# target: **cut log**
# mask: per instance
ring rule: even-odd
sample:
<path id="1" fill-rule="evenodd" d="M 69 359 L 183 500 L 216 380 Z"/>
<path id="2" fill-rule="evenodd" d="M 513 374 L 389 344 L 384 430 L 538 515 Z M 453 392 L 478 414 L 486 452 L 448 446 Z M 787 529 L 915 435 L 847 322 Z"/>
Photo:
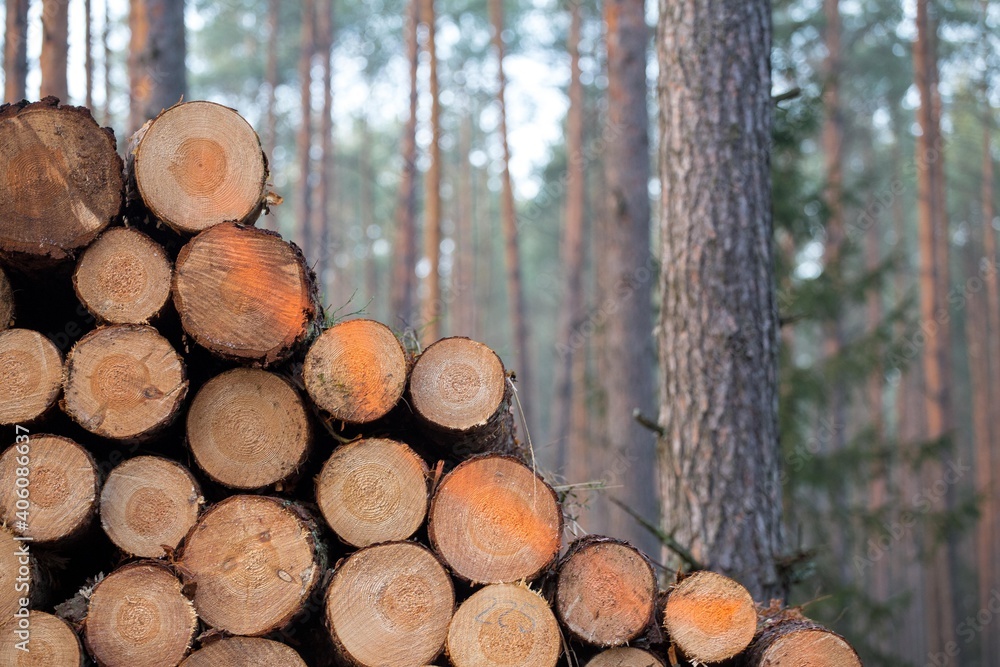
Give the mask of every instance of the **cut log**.
<path id="1" fill-rule="evenodd" d="M 84 628 L 86 649 L 102 667 L 160 667 L 177 665 L 188 651 L 197 626 L 197 617 L 191 601 L 183 595 L 181 581 L 164 565 L 157 562 L 142 561 L 123 566 L 98 583 L 91 594 Z"/>
<path id="2" fill-rule="evenodd" d="M 306 410 L 297 391 L 283 378 L 263 370 L 239 368 L 218 375 L 203 386 L 195 396 L 187 416 L 186 429 L 188 442 L 198 466 L 212 479 L 226 486 L 241 489 L 255 489 L 279 483 L 294 474 L 305 461 L 310 445 L 310 427 Z"/>
<path id="3" fill-rule="evenodd" d="M 194 652 L 181 663 L 180 667 L 306 667 L 306 664 L 294 649 L 277 641 L 254 637 L 230 637 L 213 642 Z"/>
<path id="4" fill-rule="evenodd" d="M 447 653 L 454 667 L 553 667 L 557 662 L 561 649 L 561 636 L 556 618 L 543 598 L 525 586 L 512 584 L 489 585 L 475 593 L 460 606 L 449 627 L 447 639 Z"/>
<path id="5" fill-rule="evenodd" d="M 0 105 L 0 174 L 4 174 L 0 194 L 0 257 L 21 269 L 34 269 L 73 257 L 77 251 L 91 243 L 106 226 L 120 214 L 123 205 L 124 187 L 121 158 L 117 154 L 113 131 L 99 127 L 87 109 L 60 105 L 55 97 L 48 97 L 39 102 Z"/>
<path id="6" fill-rule="evenodd" d="M 31 610 L 27 628 L 22 627 L 21 619 L 12 619 L 0 627 L 0 664 L 10 667 L 79 667 L 83 664 L 84 654 L 76 634 L 66 622 L 55 616 L 41 611 Z"/>
<path id="7" fill-rule="evenodd" d="M 439 340 L 428 347 L 414 363 L 409 385 L 412 408 L 432 440 L 445 452 L 460 459 L 475 453 L 492 452 L 512 454 L 517 453 L 511 404 L 511 391 L 503 364 L 494 351 L 482 344 L 467 338 L 456 337 Z"/>
<path id="8" fill-rule="evenodd" d="M 301 252 L 272 232 L 226 223 L 210 228 L 187 243 L 177 257 L 173 287 L 173 297 L 185 332 L 203 347 L 222 358 L 265 366 L 286 359 L 306 337 L 317 314 L 315 278 L 307 268 Z"/>
<path id="9" fill-rule="evenodd" d="M 413 535 L 425 520 L 428 504 L 428 469 L 424 460 L 405 444 L 387 439 L 362 439 L 345 444 L 337 449 L 325 464 L 316 482 L 316 500 L 326 521 L 341 540 L 352 546 L 363 547 L 382 542 L 404 540 Z"/>
<path id="10" fill-rule="evenodd" d="M 744 664 L 748 667 L 861 667 L 862 663 L 855 651 L 843 637 L 795 613 L 787 611 L 765 620 L 763 629 L 747 650 Z"/>
<path id="11" fill-rule="evenodd" d="M 445 476 L 434 495 L 429 512 L 428 534 L 432 545 L 455 575 L 472 583 L 501 583 L 531 580 L 554 561 L 560 547 L 563 517 L 556 494 L 540 476 L 514 458 L 500 455 L 485 455 L 465 461 Z"/>
<path id="12" fill-rule="evenodd" d="M 0 332 L 0 425 L 28 424 L 43 415 L 55 404 L 61 389 L 63 361 L 60 352 L 50 340 L 38 332 L 25 329 L 11 329 Z"/>
<path id="13" fill-rule="evenodd" d="M 714 572 L 699 571 L 684 579 L 669 592 L 664 612 L 664 626 L 671 642 L 684 657 L 693 662 L 712 663 L 730 658 L 743 651 L 753 639 L 757 623 L 756 610 L 750 592 L 736 581 Z"/>
<path id="14" fill-rule="evenodd" d="M 355 424 L 369 423 L 386 415 L 399 401 L 405 389 L 408 369 L 407 359 L 400 342 L 388 327 L 372 320 L 358 319 L 340 323 L 323 332 L 312 345 L 306 356 L 303 371 L 304 384 L 314 403 L 334 420 Z"/>
<path id="15" fill-rule="evenodd" d="M 161 246 L 144 234 L 132 228 L 116 227 L 107 230 L 81 256 L 73 276 L 74 288 L 80 301 L 99 322 L 113 324 L 146 324 L 163 310 L 169 297 L 172 270 L 170 262 Z"/>
<path id="16" fill-rule="evenodd" d="M 574 637 L 584 642 L 603 647 L 621 646 L 639 637 L 654 619 L 657 591 L 656 576 L 647 558 L 632 546 L 624 542 L 606 537 L 588 536 L 574 542 L 560 563 L 557 581 L 556 612 L 562 622 Z"/>
<path id="17" fill-rule="evenodd" d="M 0 525 L 0 619 L 5 620 L 13 618 L 15 613 L 23 606 L 21 602 L 28 599 L 33 585 L 33 572 L 29 548 L 24 542 L 19 542 L 8 527 Z"/>
<path id="18" fill-rule="evenodd" d="M 183 361 L 170 344 L 152 327 L 141 325 L 118 325 L 99 328 L 83 337 L 67 355 L 62 409 L 85 429 L 100 436 L 118 440 L 141 440 L 149 438 L 171 423 L 178 413 L 188 388 Z"/>
<path id="19" fill-rule="evenodd" d="M 5 272 L 0 268 L 0 332 L 13 326 L 15 317 L 15 302 L 10 282 Z"/>
<path id="20" fill-rule="evenodd" d="M 89 452 L 70 439 L 52 435 L 32 435 L 27 442 L 14 444 L 0 455 L 0 516 L 16 533 L 30 538 L 37 543 L 48 543 L 67 540 L 80 535 L 91 523 L 96 513 L 99 485 L 99 480 L 95 463 Z M 27 520 L 21 513 L 26 503 Z"/>
<path id="21" fill-rule="evenodd" d="M 285 626 L 300 609 L 318 580 L 322 568 L 318 560 L 315 526 L 287 501 L 263 496 L 237 495 L 229 497 L 206 511 L 186 539 L 179 565 L 186 580 L 195 586 L 194 602 L 200 618 L 210 626 L 233 634 L 260 635 Z"/>
<path id="22" fill-rule="evenodd" d="M 236 111 L 212 102 L 193 101 L 175 105 L 144 125 L 130 140 L 128 154 L 128 169 L 130 185 L 153 217 L 180 233 L 193 234 L 223 222 L 254 223 L 265 204 L 265 186 L 268 173 L 266 160 L 258 137 L 252 128 Z"/>
<path id="23" fill-rule="evenodd" d="M 410 542 L 392 542 L 368 547 L 354 553 L 338 567 L 331 581 L 326 598 L 326 622 L 338 654 L 347 664 L 362 667 L 417 667 L 433 661 L 442 651 L 455 605 L 453 584 L 446 570 L 434 555 L 422 545 Z"/>
<path id="24" fill-rule="evenodd" d="M 648 651 L 629 647 L 610 649 L 602 652 L 587 662 L 586 667 L 664 667 L 664 662 Z"/>
<path id="25" fill-rule="evenodd" d="M 199 486 L 188 470 L 179 463 L 155 456 L 138 456 L 122 463 L 110 472 L 101 492 L 100 503 L 101 525 L 112 542 L 128 555 L 149 558 L 160 558 L 175 550 L 197 520 L 199 510 L 203 501 Z"/>

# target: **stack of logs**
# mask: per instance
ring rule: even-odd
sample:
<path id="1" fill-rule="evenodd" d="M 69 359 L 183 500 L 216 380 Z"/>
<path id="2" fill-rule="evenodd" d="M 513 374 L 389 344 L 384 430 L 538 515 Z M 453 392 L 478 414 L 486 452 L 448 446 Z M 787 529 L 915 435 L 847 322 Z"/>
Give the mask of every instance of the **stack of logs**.
<path id="1" fill-rule="evenodd" d="M 267 163 L 254 130 L 235 112 L 214 103 L 189 101 L 165 111 L 130 139 L 123 162 L 111 131 L 99 128 L 88 111 L 47 100 L 0 106 L 0 255 L 8 272 L 0 272 L 0 418 L 8 447 L 0 457 L 0 665 L 78 666 L 91 660 L 104 667 L 353 665 L 379 667 L 437 665 L 551 667 L 559 662 L 604 667 L 721 663 L 747 665 L 861 665 L 845 640 L 790 611 L 760 611 L 741 584 L 715 573 L 695 572 L 661 586 L 648 558 L 624 541 L 586 536 L 565 548 L 561 498 L 535 470 L 515 436 L 512 379 L 492 349 L 466 338 L 444 338 L 415 355 L 390 328 L 369 319 L 325 321 L 313 275 L 296 246 L 252 225 L 269 204 Z"/>

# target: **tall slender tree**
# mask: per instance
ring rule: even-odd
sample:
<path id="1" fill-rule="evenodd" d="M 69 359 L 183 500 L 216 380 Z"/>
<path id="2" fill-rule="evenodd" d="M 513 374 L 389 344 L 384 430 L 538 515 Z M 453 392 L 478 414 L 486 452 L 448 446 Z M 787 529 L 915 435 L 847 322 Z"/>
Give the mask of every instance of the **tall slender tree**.
<path id="1" fill-rule="evenodd" d="M 422 0 L 422 18 L 427 27 L 427 39 L 429 90 L 431 105 L 430 123 L 431 135 L 429 150 L 430 163 L 425 181 L 424 254 L 428 264 L 428 272 L 421 307 L 421 336 L 425 345 L 435 341 L 440 337 L 440 324 L 442 303 L 440 284 L 441 204 L 440 94 L 438 76 L 438 63 L 436 45 L 436 16 L 434 0 Z"/>
<path id="2" fill-rule="evenodd" d="M 85 20 L 85 83 L 86 87 L 85 98 L 85 106 L 88 108 L 93 108 L 94 68 L 92 34 L 92 4 L 91 0 L 85 0 L 84 6 Z"/>
<path id="3" fill-rule="evenodd" d="M 277 142 L 276 92 L 279 74 L 278 69 L 278 55 L 281 0 L 268 0 L 268 32 L 267 51 L 265 69 L 265 79 L 267 91 L 265 118 L 265 127 L 263 147 L 268 160 L 273 160 L 274 152 Z M 273 230 L 279 228 L 273 210 L 261 221 L 261 225 Z"/>
<path id="4" fill-rule="evenodd" d="M 463 118 L 460 130 L 457 169 L 458 178 L 456 202 L 455 233 L 457 249 L 453 273 L 453 310 L 451 320 L 451 335 L 475 337 L 475 313 L 476 307 L 474 265 L 474 222 L 472 208 L 473 187 L 472 180 L 472 166 L 469 159 L 472 148 L 474 122 L 471 108 Z"/>
<path id="5" fill-rule="evenodd" d="M 57 97 L 64 103 L 68 103 L 67 65 L 68 61 L 68 2 L 64 0 L 42 0 L 42 47 L 39 61 L 41 72 L 40 97 L 51 95 Z"/>
<path id="6" fill-rule="evenodd" d="M 128 61 L 129 79 L 129 131 L 134 132 L 147 120 L 154 117 L 162 110 L 180 101 L 186 93 L 186 43 L 184 17 L 184 0 L 130 0 L 129 26 L 131 33 Z"/>
<path id="7" fill-rule="evenodd" d="M 101 34 L 101 39 L 104 89 L 103 114 L 103 121 L 105 125 L 110 126 L 112 122 L 111 115 L 112 84 L 111 77 L 111 66 L 110 29 L 111 24 L 110 11 L 110 0 L 104 0 L 104 16 Z"/>
<path id="8" fill-rule="evenodd" d="M 299 207 L 294 239 L 305 251 L 310 260 L 312 251 L 312 216 L 313 202 L 312 161 L 311 154 L 313 131 L 313 120 L 311 87 L 312 81 L 312 61 L 316 50 L 315 29 L 316 11 L 315 0 L 303 0 L 301 7 L 300 46 L 298 68 L 300 92 L 300 108 L 301 118 L 297 133 L 296 148 L 299 165 L 298 202 Z"/>
<path id="9" fill-rule="evenodd" d="M 315 268 L 322 288 L 329 289 L 331 278 L 329 269 L 331 265 L 330 259 L 334 249 L 332 242 L 333 221 L 331 219 L 334 165 L 333 84 L 334 4 L 335 0 L 318 0 L 317 11 L 317 50 L 322 61 L 323 92 L 321 117 L 318 129 L 321 154 L 318 167 L 318 179 L 314 230 L 311 236 L 319 245 Z"/>
<path id="10" fill-rule="evenodd" d="M 4 101 L 10 103 L 26 98 L 27 56 L 27 16 L 29 4 L 28 0 L 6 0 L 6 13 L 4 55 L 4 74 L 5 80 Z"/>

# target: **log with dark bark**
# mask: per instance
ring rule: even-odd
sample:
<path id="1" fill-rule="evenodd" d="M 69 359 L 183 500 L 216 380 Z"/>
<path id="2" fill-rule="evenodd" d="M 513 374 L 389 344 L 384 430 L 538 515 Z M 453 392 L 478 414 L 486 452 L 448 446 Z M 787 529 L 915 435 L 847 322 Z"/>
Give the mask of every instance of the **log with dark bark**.
<path id="1" fill-rule="evenodd" d="M 441 653 L 452 617 L 455 601 L 453 584 L 444 567 L 432 553 L 420 544 L 409 542 L 390 542 L 361 549 L 345 560 L 334 573 L 326 597 L 326 623 L 340 658 L 348 665 L 363 667 L 403 667 L 429 664 Z"/>
<path id="2" fill-rule="evenodd" d="M 192 602 L 183 594 L 181 581 L 168 567 L 158 562 L 142 561 L 123 566 L 98 583 L 91 593 L 84 628 L 85 646 L 96 661 L 104 667 L 157 667 L 177 664 L 189 649 L 198 621 Z"/>
<path id="3" fill-rule="evenodd" d="M 62 409 L 85 429 L 100 436 L 118 440 L 135 441 L 148 439 L 170 424 L 178 414 L 188 388 L 183 361 L 167 340 L 152 327 L 141 325 L 118 325 L 99 328 L 83 337 L 67 355 Z"/>
<path id="4" fill-rule="evenodd" d="M 306 664 L 294 649 L 277 641 L 254 637 L 231 637 L 218 640 L 204 646 L 191 654 L 181 663 L 179 667 L 306 667 Z"/>
<path id="5" fill-rule="evenodd" d="M 469 598 L 459 607 L 449 628 L 447 640 L 447 653 L 454 667 L 555 667 L 561 650 L 561 635 L 555 616 L 544 599 L 526 586 L 514 584 L 498 584 L 484 587 Z"/>
<path id="6" fill-rule="evenodd" d="M 465 461 L 444 477 L 433 496 L 429 512 L 428 533 L 432 546 L 458 578 L 475 583 L 504 583 L 533 579 L 552 563 L 560 548 L 563 517 L 556 494 L 546 482 L 529 468 L 511 456 L 485 455 Z"/>
<path id="7" fill-rule="evenodd" d="M 284 241 L 276 233 L 224 222 L 201 233 L 184 246 L 176 261 L 173 286 L 173 298 L 185 332 L 204 348 L 224 359 L 267 366 L 288 358 L 309 333 L 318 311 L 315 280 L 298 248 Z"/>
<path id="8" fill-rule="evenodd" d="M 728 577 L 710 571 L 699 571 L 684 579 L 669 591 L 664 612 L 664 624 L 669 640 L 681 655 L 693 662 L 710 663 L 729 659 L 743 651 L 753 638 L 757 623 L 757 615 L 753 600 L 746 588 Z"/>
<path id="9" fill-rule="evenodd" d="M 106 230 L 82 255 L 73 276 L 73 284 L 79 300 L 98 321 L 111 324 L 147 323 L 161 313 L 169 299 L 172 267 L 162 247 L 143 233 L 131 228 L 117 227 Z"/>
<path id="10" fill-rule="evenodd" d="M 387 326 L 372 320 L 356 319 L 340 323 L 324 331 L 314 342 L 307 353 L 303 369 L 303 382 L 314 403 L 335 421 L 356 424 L 369 423 L 386 415 L 399 401 L 405 389 L 409 364 L 401 343 Z"/>
<path id="11" fill-rule="evenodd" d="M 100 515 L 102 527 L 114 544 L 127 554 L 148 558 L 160 558 L 175 550 L 197 520 L 199 510 L 203 501 L 198 483 L 186 468 L 171 460 L 153 456 L 138 456 L 122 463 L 112 470 L 104 484 L 100 498 Z"/>
<path id="12" fill-rule="evenodd" d="M 14 297 L 10 282 L 5 272 L 0 268 L 0 331 L 5 330 L 14 325 L 15 314 L 16 310 Z"/>
<path id="13" fill-rule="evenodd" d="M 50 340 L 38 332 L 25 329 L 9 329 L 0 333 L 0 425 L 27 424 L 45 415 L 55 403 L 61 391 L 63 362 L 61 353 Z"/>
<path id="14" fill-rule="evenodd" d="M 357 440 L 343 445 L 335 450 L 316 479 L 316 501 L 327 523 L 342 541 L 353 546 L 362 547 L 381 542 L 408 539 L 423 524 L 428 508 L 428 468 L 424 460 L 405 444 L 389 439 L 374 438 Z"/>
<path id="15" fill-rule="evenodd" d="M 311 440 L 311 430 L 305 407 L 297 391 L 283 377 L 258 369 L 237 368 L 218 375 L 203 386 L 192 401 L 186 420 L 187 441 L 197 464 L 210 478 L 231 488 L 256 489 L 282 482 L 297 472 L 307 457 Z"/>
<path id="16" fill-rule="evenodd" d="M 323 566 L 314 524 L 294 505 L 281 499 L 262 496 L 236 495 L 224 500 L 206 511 L 186 539 L 178 566 L 187 583 L 194 585 L 194 602 L 200 618 L 214 629 L 241 635 L 262 635 L 285 626 L 300 609 L 318 580 Z"/>
<path id="17" fill-rule="evenodd" d="M 266 204 L 267 162 L 255 131 L 236 111 L 212 102 L 194 101 L 174 105 L 145 124 L 130 140 L 127 161 L 130 195 L 140 197 L 149 215 L 180 233 L 194 234 L 223 222 L 253 224 Z"/>
<path id="18" fill-rule="evenodd" d="M 30 626 L 26 631 L 18 628 L 19 619 L 13 619 L 0 626 L 0 664 L 12 667 L 82 667 L 84 658 L 84 654 L 77 635 L 67 623 L 56 616 L 36 610 L 31 610 L 29 622 Z"/>
<path id="19" fill-rule="evenodd" d="M 56 98 L 48 97 L 39 102 L 0 105 L 0 173 L 4 174 L 0 195 L 0 258 L 21 269 L 37 269 L 70 258 L 96 238 L 101 231 L 120 214 L 123 203 L 124 184 L 121 158 L 117 155 L 113 131 L 99 127 L 87 109 L 59 105 Z"/>
<path id="20" fill-rule="evenodd" d="M 495 352 L 485 345 L 467 338 L 454 337 L 440 340 L 429 346 L 418 358 L 411 373 L 409 387 L 412 408 L 427 434 L 445 454 L 462 458 L 474 453 L 493 452 L 512 454 L 520 453 L 514 435 L 514 423 L 511 408 L 511 391 L 503 364 Z"/>
<path id="21" fill-rule="evenodd" d="M 755 636 L 741 663 L 746 667 L 861 667 L 861 662 L 855 650 L 839 635 L 803 617 L 795 611 L 787 611 L 769 615 L 765 618 L 761 632 Z"/>
<path id="22" fill-rule="evenodd" d="M 607 650 L 597 655 L 587 663 L 585 667 L 664 667 L 664 662 L 658 657 L 646 650 L 636 648 L 626 647 Z"/>
<path id="23" fill-rule="evenodd" d="M 559 565 L 555 609 L 562 623 L 575 638 L 587 643 L 603 647 L 621 646 L 639 637 L 653 620 L 657 593 L 656 577 L 651 565 L 646 557 L 630 545 L 619 540 L 598 536 L 588 536 L 573 543 Z"/>

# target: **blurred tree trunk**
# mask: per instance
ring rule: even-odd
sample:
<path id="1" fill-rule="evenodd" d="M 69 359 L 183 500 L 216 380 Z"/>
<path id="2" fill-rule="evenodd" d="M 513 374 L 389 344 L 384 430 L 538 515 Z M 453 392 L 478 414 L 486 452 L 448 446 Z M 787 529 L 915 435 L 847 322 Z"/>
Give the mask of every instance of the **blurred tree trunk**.
<path id="1" fill-rule="evenodd" d="M 41 76 L 40 97 L 53 96 L 58 97 L 62 103 L 69 103 L 67 83 L 68 43 L 68 0 L 42 0 L 42 43 L 39 61 Z"/>
<path id="2" fill-rule="evenodd" d="M 373 252 L 374 237 L 369 233 L 377 225 L 374 212 L 375 202 L 373 186 L 375 178 L 372 169 L 371 146 L 373 139 L 371 133 L 366 109 L 362 112 L 361 121 L 361 145 L 359 149 L 359 174 L 360 182 L 359 193 L 360 217 L 363 241 L 366 245 L 364 265 L 364 287 L 367 298 L 362 303 L 371 302 L 374 307 L 377 303 L 379 294 L 376 259 Z"/>
<path id="3" fill-rule="evenodd" d="M 273 170 L 274 150 L 277 142 L 276 89 L 278 82 L 278 43 L 280 23 L 280 0 L 268 0 L 268 37 L 265 70 L 265 80 L 267 88 L 267 93 L 265 117 L 265 129 L 263 141 L 263 148 Z M 278 229 L 277 219 L 273 208 L 260 222 L 261 226 L 274 230 Z"/>
<path id="4" fill-rule="evenodd" d="M 936 64 L 932 47 L 931 23 L 928 14 L 928 0 L 917 0 L 917 36 L 914 46 L 914 73 L 921 100 L 916 116 L 922 132 L 917 138 L 916 161 L 918 181 L 918 220 L 920 259 L 921 323 L 927 338 L 922 355 L 925 395 L 924 410 L 927 421 L 926 437 L 932 441 L 947 437 L 949 430 L 949 394 L 946 386 L 949 340 L 946 300 L 942 301 L 942 275 L 947 276 L 946 252 L 948 223 L 944 206 L 938 200 L 940 193 L 937 163 L 943 161 L 942 145 L 934 91 Z M 937 543 L 936 532 L 928 528 L 925 545 L 931 558 L 926 580 L 925 620 L 930 652 L 940 653 L 955 637 L 951 576 L 946 549 Z M 924 482 L 929 486 L 940 480 L 944 469 L 939 460 L 925 466 Z M 947 502 L 935 496 L 931 503 L 931 512 L 941 513 L 947 510 Z"/>
<path id="5" fill-rule="evenodd" d="M 456 253 L 453 274 L 453 315 L 451 321 L 451 334 L 474 337 L 475 305 L 474 256 L 472 199 L 473 193 L 472 168 L 469 157 L 472 148 L 473 116 L 471 110 L 463 118 L 459 136 L 458 183 L 455 233 L 456 239 Z"/>
<path id="6" fill-rule="evenodd" d="M 109 41 L 110 28 L 111 24 L 109 4 L 111 0 L 104 0 L 104 21 L 101 35 L 103 58 L 104 92 L 103 115 L 103 121 L 106 126 L 112 125 L 111 112 L 112 86 L 111 79 L 111 53 Z"/>
<path id="7" fill-rule="evenodd" d="M 531 364 L 526 310 L 522 282 L 522 271 L 514 195 L 510 172 L 510 153 L 508 139 L 505 93 L 506 83 L 504 68 L 504 48 L 503 31 L 504 27 L 503 0 L 488 0 L 492 27 L 494 47 L 497 53 L 497 69 L 498 83 L 497 96 L 499 115 L 499 137 L 502 149 L 501 192 L 501 220 L 504 238 L 507 298 L 516 359 L 514 369 L 518 378 L 519 403 L 524 413 L 525 421 L 530 425 L 534 424 L 533 386 L 530 381 L 533 369 Z"/>
<path id="8" fill-rule="evenodd" d="M 301 25 L 299 63 L 300 107 L 301 118 L 297 135 L 297 152 L 299 163 L 298 199 L 299 203 L 298 218 L 294 238 L 311 262 L 314 249 L 312 245 L 312 198 L 313 190 L 311 181 L 312 169 L 311 151 L 312 143 L 312 116 L 311 73 L 313 56 L 316 50 L 315 22 L 316 18 L 315 0 L 304 0 L 301 4 Z"/>
<path id="9" fill-rule="evenodd" d="M 91 0 L 85 0 L 84 6 L 85 20 L 85 77 L 86 81 L 85 106 L 89 109 L 93 109 L 93 88 L 94 84 L 93 79 L 94 68 L 93 57 L 92 30 L 92 5 Z"/>
<path id="10" fill-rule="evenodd" d="M 332 63 L 334 35 L 334 0 L 320 0 L 316 7 L 318 36 L 316 42 L 316 48 L 322 60 L 323 84 L 322 114 L 319 125 L 321 157 L 319 159 L 319 176 L 315 215 L 313 221 L 315 226 L 311 238 L 318 243 L 318 251 L 315 257 L 315 269 L 319 278 L 321 288 L 328 297 L 332 277 L 329 270 L 332 250 L 331 238 L 332 226 L 331 213 L 333 198 L 334 129 L 333 122 L 333 99 L 332 88 L 333 80 Z"/>
<path id="11" fill-rule="evenodd" d="M 416 133 L 418 92 L 417 88 L 418 56 L 417 31 L 420 20 L 420 0 L 408 0 L 409 9 L 405 31 L 406 52 L 410 70 L 409 113 L 401 141 L 402 171 L 395 212 L 394 257 L 390 292 L 393 324 L 408 325 L 411 321 L 414 305 L 415 264 L 417 260 L 415 211 L 416 207 Z"/>
<path id="12" fill-rule="evenodd" d="M 183 0 L 130 0 L 129 24 L 131 33 L 128 62 L 129 76 L 129 131 L 134 132 L 147 120 L 180 101 L 186 93 L 186 72 L 185 63 L 186 45 Z"/>
<path id="13" fill-rule="evenodd" d="M 776 562 L 782 551 L 777 411 L 777 364 L 778 326 L 773 269 L 770 157 L 772 105 L 770 72 L 771 8 L 768 0 L 660 0 L 659 52 L 662 203 L 661 289 L 663 296 L 659 333 L 661 368 L 660 417 L 662 428 L 660 475 L 665 513 L 664 527 L 702 563 L 742 581 L 758 601 L 786 596 Z M 739 507 L 739 520 L 733 520 L 733 507 Z"/>
<path id="14" fill-rule="evenodd" d="M 431 117 L 430 164 L 425 182 L 426 192 L 424 230 L 424 254 L 429 263 L 429 268 L 421 308 L 421 338 L 425 346 L 440 338 L 440 322 L 442 306 L 440 282 L 441 203 L 440 100 L 437 67 L 436 36 L 436 14 L 433 0 L 423 0 L 422 17 L 428 28 L 427 45 L 429 60 L 429 89 L 431 100 Z"/>
<path id="15" fill-rule="evenodd" d="M 579 375 L 575 357 L 583 355 L 583 336 L 574 330 L 582 321 L 582 280 L 584 249 L 585 194 L 584 187 L 586 158 L 583 154 L 583 89 L 581 79 L 579 50 L 581 27 L 581 8 L 579 2 L 570 2 L 571 21 L 567 47 L 570 57 L 569 108 L 567 118 L 566 143 L 567 156 L 565 218 L 561 247 L 561 259 L 563 286 L 557 321 L 554 391 L 548 441 L 558 443 L 556 469 L 565 474 L 568 462 L 575 457 L 586 459 L 586 451 L 582 449 L 584 442 L 570 439 L 572 406 L 575 394 L 585 392 L 585 386 L 574 384 L 574 375 Z M 571 483 L 586 481 L 581 479 L 569 479 Z"/>
<path id="16" fill-rule="evenodd" d="M 4 56 L 4 75 L 5 79 L 4 102 L 12 103 L 26 98 L 27 56 L 26 44 L 27 40 L 27 26 L 28 0 L 6 0 L 6 14 Z"/>

